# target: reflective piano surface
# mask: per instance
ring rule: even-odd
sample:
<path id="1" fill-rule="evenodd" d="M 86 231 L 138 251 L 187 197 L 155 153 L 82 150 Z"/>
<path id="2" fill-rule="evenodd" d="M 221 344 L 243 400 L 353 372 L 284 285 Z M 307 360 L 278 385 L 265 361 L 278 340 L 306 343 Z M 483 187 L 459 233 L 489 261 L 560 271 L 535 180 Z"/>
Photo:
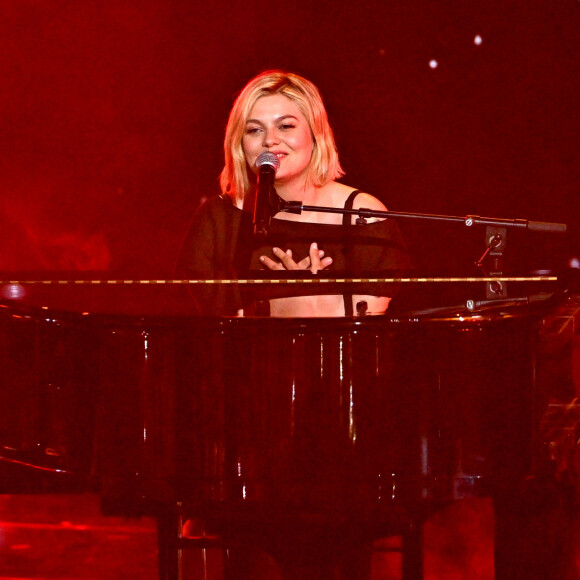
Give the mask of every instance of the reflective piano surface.
<path id="1" fill-rule="evenodd" d="M 8 490 L 15 477 L 34 471 L 43 485 L 71 481 L 100 490 L 108 513 L 157 513 L 159 506 L 179 502 L 226 536 L 240 522 L 270 530 L 294 519 L 338 525 L 342 522 L 368 537 L 385 533 L 397 518 L 418 518 L 443 503 L 481 492 L 508 498 L 536 468 L 542 452 L 537 427 L 550 394 L 538 378 L 538 361 L 545 319 L 569 299 L 553 278 L 503 278 L 497 297 L 497 281 L 458 278 L 337 281 L 215 281 L 90 281 L 4 284 L 0 313 L 0 458 L 10 469 L 2 484 Z"/>

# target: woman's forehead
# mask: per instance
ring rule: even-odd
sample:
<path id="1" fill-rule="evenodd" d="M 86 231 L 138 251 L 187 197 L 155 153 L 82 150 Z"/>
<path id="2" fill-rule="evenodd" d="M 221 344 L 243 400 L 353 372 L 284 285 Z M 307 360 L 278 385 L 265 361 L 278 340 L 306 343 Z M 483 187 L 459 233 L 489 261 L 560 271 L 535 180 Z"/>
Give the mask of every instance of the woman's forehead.
<path id="1" fill-rule="evenodd" d="M 248 120 L 259 117 L 263 117 L 292 115 L 301 118 L 305 118 L 302 112 L 296 103 L 288 97 L 282 94 L 275 94 L 271 95 L 263 95 L 256 100 L 249 113 Z"/>

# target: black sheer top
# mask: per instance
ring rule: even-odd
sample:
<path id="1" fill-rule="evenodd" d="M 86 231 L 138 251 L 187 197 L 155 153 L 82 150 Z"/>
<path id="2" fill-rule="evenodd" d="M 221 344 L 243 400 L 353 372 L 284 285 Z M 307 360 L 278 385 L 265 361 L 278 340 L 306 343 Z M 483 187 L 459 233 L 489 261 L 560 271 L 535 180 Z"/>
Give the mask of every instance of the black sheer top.
<path id="1" fill-rule="evenodd" d="M 324 270 L 325 274 L 333 276 L 372 274 L 377 275 L 385 272 L 411 269 L 411 262 L 397 224 L 392 219 L 366 224 L 350 225 L 351 218 L 348 214 L 340 225 L 299 222 L 273 218 L 267 239 L 259 242 L 254 239 L 252 232 L 252 215 L 234 206 L 229 196 L 223 194 L 210 199 L 196 212 L 181 250 L 177 267 L 178 274 L 186 277 L 205 278 L 243 278 L 261 272 L 270 272 L 258 261 L 261 254 L 274 258 L 271 248 L 291 249 L 295 261 L 299 261 L 308 255 L 311 242 L 316 242 L 325 255 L 333 258 L 333 263 Z M 349 209 L 358 191 L 353 191 L 344 206 Z"/>

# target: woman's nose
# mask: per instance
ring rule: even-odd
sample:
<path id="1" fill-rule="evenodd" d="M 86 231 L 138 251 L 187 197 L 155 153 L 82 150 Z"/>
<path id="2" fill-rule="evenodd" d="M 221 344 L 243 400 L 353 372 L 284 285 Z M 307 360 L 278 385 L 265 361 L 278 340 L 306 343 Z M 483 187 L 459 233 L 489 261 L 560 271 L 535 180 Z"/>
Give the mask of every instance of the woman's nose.
<path id="1" fill-rule="evenodd" d="M 277 132 L 275 129 L 271 129 L 264 132 L 264 146 L 269 147 L 271 147 L 279 143 L 279 137 Z"/>

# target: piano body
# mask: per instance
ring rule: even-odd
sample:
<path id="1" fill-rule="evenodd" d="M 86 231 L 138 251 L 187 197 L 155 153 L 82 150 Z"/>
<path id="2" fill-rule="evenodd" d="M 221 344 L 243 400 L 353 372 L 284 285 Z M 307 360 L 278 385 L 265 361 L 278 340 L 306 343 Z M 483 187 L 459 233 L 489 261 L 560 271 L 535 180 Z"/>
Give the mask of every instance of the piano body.
<path id="1" fill-rule="evenodd" d="M 518 526 L 526 526 L 526 485 L 541 480 L 548 464 L 539 427 L 549 401 L 559 395 L 540 369 L 548 330 L 578 311 L 578 300 L 562 291 L 554 278 L 501 278 L 502 295 L 489 297 L 498 279 L 461 278 L 245 281 L 98 280 L 5 282 L 0 310 L 0 482 L 1 492 L 44 491 L 65 487 L 99 491 L 105 514 L 154 515 L 159 521 L 160 579 L 180 579 L 180 551 L 187 543 L 179 526 L 185 516 L 195 518 L 234 551 L 257 545 L 274 555 L 287 578 L 333 578 L 335 564 L 365 552 L 377 537 L 403 535 L 403 577 L 407 580 L 422 578 L 421 527 L 427 517 L 446 503 L 479 494 L 493 496 L 496 516 L 495 566 L 497 579 L 528 578 L 517 544 Z M 242 308 L 212 308 L 211 296 L 224 306 L 241 299 Z"/>

